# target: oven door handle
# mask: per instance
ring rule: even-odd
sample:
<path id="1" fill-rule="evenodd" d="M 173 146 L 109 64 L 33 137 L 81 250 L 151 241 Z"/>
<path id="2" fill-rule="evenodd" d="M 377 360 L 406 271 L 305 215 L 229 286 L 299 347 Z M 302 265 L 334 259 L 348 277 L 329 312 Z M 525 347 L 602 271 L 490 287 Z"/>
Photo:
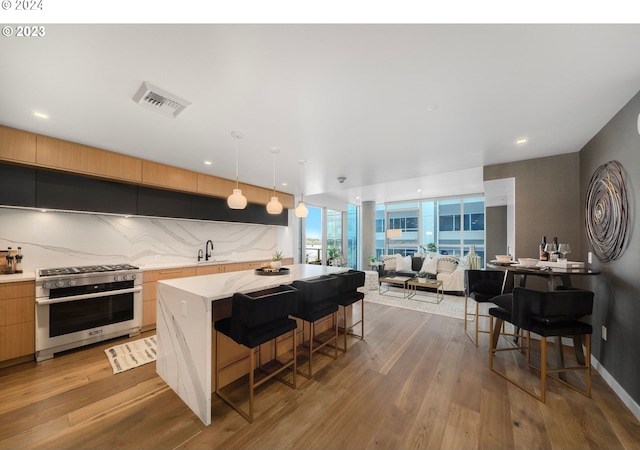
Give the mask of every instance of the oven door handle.
<path id="1" fill-rule="evenodd" d="M 39 305 L 43 305 L 81 300 L 103 297 L 111 295 L 115 295 L 141 292 L 143 287 L 138 287 L 109 291 L 86 294 L 57 298 L 49 299 L 50 298 L 37 299 L 36 302 Z"/>

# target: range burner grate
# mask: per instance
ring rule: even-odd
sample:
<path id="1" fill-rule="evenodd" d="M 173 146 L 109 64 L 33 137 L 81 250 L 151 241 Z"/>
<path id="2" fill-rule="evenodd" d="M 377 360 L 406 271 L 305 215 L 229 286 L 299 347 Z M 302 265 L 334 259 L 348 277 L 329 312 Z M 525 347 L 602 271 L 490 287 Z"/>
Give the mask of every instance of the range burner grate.
<path id="1" fill-rule="evenodd" d="M 82 274 L 129 270 L 136 270 L 140 268 L 129 264 L 118 264 L 116 265 L 100 265 L 86 266 L 68 267 L 45 269 L 39 269 L 39 277 L 53 276 Z"/>

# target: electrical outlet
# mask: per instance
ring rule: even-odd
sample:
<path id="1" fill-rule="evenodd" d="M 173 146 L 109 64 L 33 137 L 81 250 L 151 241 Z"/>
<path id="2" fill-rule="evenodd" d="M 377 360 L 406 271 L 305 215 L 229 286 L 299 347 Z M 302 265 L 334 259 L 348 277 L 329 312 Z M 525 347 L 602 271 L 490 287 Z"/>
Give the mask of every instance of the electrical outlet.
<path id="1" fill-rule="evenodd" d="M 187 305 L 185 300 L 181 301 L 181 312 L 183 317 L 187 317 Z"/>
<path id="2" fill-rule="evenodd" d="M 602 324 L 601 330 L 602 338 L 605 342 L 607 339 L 607 327 L 603 325 Z"/>

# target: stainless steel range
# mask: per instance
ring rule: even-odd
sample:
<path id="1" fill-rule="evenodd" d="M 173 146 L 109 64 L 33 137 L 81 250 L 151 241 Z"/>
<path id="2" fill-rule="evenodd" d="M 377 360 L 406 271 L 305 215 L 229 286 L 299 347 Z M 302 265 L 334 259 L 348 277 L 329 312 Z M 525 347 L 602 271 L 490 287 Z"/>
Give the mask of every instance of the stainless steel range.
<path id="1" fill-rule="evenodd" d="M 40 269 L 36 269 L 36 360 L 41 361 L 52 358 L 54 353 L 105 340 L 125 335 L 134 336 L 140 334 L 142 321 L 142 276 L 138 267 L 127 264 L 118 265 L 102 265 Z"/>

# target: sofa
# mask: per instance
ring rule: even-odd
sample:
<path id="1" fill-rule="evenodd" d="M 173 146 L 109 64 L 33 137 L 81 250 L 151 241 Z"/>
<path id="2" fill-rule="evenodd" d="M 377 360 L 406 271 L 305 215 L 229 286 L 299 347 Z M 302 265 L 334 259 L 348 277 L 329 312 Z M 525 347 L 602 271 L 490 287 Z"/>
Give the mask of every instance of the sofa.
<path id="1" fill-rule="evenodd" d="M 444 292 L 459 295 L 464 295 L 464 271 L 469 268 L 466 258 L 461 258 L 454 255 L 436 255 L 432 257 L 423 258 L 418 256 L 408 256 L 404 257 L 398 253 L 393 255 L 381 255 L 380 260 L 382 264 L 378 267 L 379 277 L 390 275 L 414 277 L 421 271 L 426 272 L 429 278 L 433 278 L 443 282 L 442 288 Z"/>

